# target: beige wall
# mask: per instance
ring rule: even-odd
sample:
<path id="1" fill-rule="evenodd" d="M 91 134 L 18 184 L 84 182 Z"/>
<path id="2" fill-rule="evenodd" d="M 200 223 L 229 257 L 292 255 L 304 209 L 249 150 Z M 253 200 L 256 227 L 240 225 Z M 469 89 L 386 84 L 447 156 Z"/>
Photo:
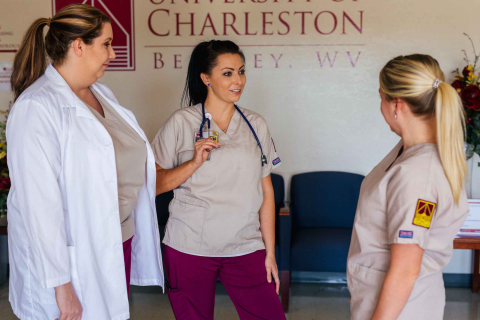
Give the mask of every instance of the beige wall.
<path id="1" fill-rule="evenodd" d="M 391 58 L 401 54 L 420 53 L 430 54 L 438 59 L 449 80 L 453 79 L 451 71 L 463 65 L 461 48 L 470 53 L 470 45 L 462 33 L 467 31 L 474 38 L 480 50 L 479 24 L 480 0 L 457 1 L 445 0 L 336 0 L 291 0 L 268 0 L 264 3 L 254 3 L 250 0 L 226 0 L 234 2 L 198 0 L 198 4 L 175 0 L 156 5 L 160 0 L 135 0 L 136 71 L 120 72 L 109 72 L 100 80 L 109 86 L 123 105 L 133 111 L 150 140 L 174 110 L 178 109 L 191 48 L 154 48 L 145 46 L 172 45 L 193 45 L 200 41 L 214 38 L 232 40 L 243 46 L 247 61 L 247 86 L 239 104 L 262 114 L 268 122 L 283 164 L 278 171 L 288 180 L 295 173 L 322 170 L 336 170 L 367 174 L 397 142 L 398 138 L 389 130 L 379 111 L 378 74 L 383 65 Z M 18 43 L 30 22 L 37 17 L 51 17 L 52 0 L 0 0 L 0 31 L 14 31 L 14 36 L 0 36 L 0 45 L 9 41 Z M 205 17 L 209 12 L 218 34 L 223 34 L 223 12 L 236 13 L 238 31 L 244 34 L 244 12 L 249 12 L 250 32 L 257 31 L 257 35 L 238 35 L 214 36 L 210 27 L 200 35 Z M 337 29 L 331 35 L 321 35 L 314 28 L 314 17 L 324 10 L 336 14 L 338 21 Z M 175 14 L 179 12 L 181 21 L 187 20 L 190 12 L 195 13 L 195 36 L 189 36 L 189 26 L 181 26 L 181 36 L 175 36 Z M 359 26 L 360 11 L 364 11 L 362 34 L 347 20 L 344 35 L 342 16 L 344 12 Z M 319 29 L 325 33 L 332 27 L 331 13 L 323 13 L 319 19 Z M 170 10 L 170 17 L 160 11 L 153 14 L 151 24 L 153 31 L 161 33 L 170 28 L 170 36 L 160 37 L 153 34 L 149 27 L 149 16 L 157 9 Z M 273 22 L 267 26 L 266 32 L 275 31 L 275 35 L 262 35 L 262 12 L 273 12 L 266 17 Z M 323 58 L 328 53 L 332 60 L 336 51 L 337 55 L 333 68 L 326 60 L 321 68 L 317 53 Z M 161 53 L 165 64 L 162 69 L 155 69 L 154 52 Z M 277 17 L 283 11 L 290 13 L 281 15 L 290 24 L 290 34 L 284 35 L 286 27 Z M 305 35 L 301 34 L 301 20 L 300 11 L 312 11 L 305 18 Z M 0 93 L 0 108 L 4 108 L 11 97 L 8 93 Z M 469 272 L 463 262 L 449 272 Z M 13 54 L 0 52 L 0 60 L 12 60 Z M 304 44 L 311 46 L 256 46 L 252 45 L 287 45 Z M 469 254 L 463 254 L 457 261 L 469 261 Z M 282 55 L 277 68 L 272 54 L 277 58 Z M 174 67 L 174 54 L 180 62 Z M 255 68 L 255 54 L 258 62 Z"/>

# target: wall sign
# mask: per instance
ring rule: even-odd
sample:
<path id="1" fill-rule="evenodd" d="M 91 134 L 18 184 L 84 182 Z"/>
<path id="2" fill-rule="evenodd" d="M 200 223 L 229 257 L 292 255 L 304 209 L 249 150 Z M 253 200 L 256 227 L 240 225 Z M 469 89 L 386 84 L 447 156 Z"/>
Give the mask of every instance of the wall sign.
<path id="1" fill-rule="evenodd" d="M 135 44 L 134 11 L 134 0 L 86 0 L 82 1 L 74 0 L 52 0 L 53 15 L 62 8 L 70 4 L 79 3 L 87 4 L 99 9 L 105 13 L 111 18 L 114 37 L 112 44 L 112 47 L 116 54 L 116 59 L 112 60 L 109 65 L 108 70 L 112 71 L 124 71 L 135 70 Z"/>

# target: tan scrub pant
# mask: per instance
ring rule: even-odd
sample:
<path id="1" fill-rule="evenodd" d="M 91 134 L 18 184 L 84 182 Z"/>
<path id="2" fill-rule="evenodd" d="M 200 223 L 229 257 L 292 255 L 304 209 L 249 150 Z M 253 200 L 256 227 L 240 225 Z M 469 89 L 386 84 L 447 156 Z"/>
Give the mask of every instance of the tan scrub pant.
<path id="1" fill-rule="evenodd" d="M 351 313 L 351 320 L 369 320 L 372 316 L 377 304 L 380 293 L 386 273 L 372 269 L 350 262 L 348 266 L 347 277 L 348 285 L 351 296 L 351 303 L 350 307 Z M 397 320 L 442 320 L 443 318 L 445 303 L 445 291 L 442 273 L 439 272 L 416 281 L 414 287 L 407 303 Z"/>

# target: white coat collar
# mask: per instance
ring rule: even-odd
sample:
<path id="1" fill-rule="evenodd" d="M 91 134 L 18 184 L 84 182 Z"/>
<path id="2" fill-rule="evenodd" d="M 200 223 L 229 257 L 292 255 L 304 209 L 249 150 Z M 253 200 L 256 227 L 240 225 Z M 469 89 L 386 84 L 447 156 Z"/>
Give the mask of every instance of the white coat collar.
<path id="1" fill-rule="evenodd" d="M 77 97 L 68 84 L 65 80 L 51 64 L 49 64 L 45 72 L 46 77 L 54 84 L 54 88 L 57 92 L 62 102 L 61 105 L 63 107 L 71 107 L 76 108 L 76 115 L 79 116 L 93 119 L 97 120 L 96 119 L 92 112 L 88 108 L 82 100 Z"/>
<path id="2" fill-rule="evenodd" d="M 61 97 L 62 107 L 72 107 L 76 108 L 76 115 L 82 117 L 89 118 L 96 121 L 99 121 L 82 100 L 77 97 L 65 80 L 51 64 L 49 64 L 45 72 L 46 77 L 53 83 L 56 90 Z M 106 96 L 103 90 L 95 84 L 92 85 L 96 92 L 100 94 L 127 122 L 147 143 L 148 140 L 144 133 L 134 119 L 119 105 L 108 96 Z"/>

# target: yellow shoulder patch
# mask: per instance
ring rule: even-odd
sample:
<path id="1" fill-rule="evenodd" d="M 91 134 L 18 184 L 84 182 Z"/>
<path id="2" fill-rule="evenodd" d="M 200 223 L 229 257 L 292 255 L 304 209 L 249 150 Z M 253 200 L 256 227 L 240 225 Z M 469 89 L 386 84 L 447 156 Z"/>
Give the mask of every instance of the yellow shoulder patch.
<path id="1" fill-rule="evenodd" d="M 426 228 L 430 228 L 430 226 L 436 206 L 436 203 L 430 202 L 423 200 L 419 199 L 416 206 L 415 215 L 412 224 L 415 225 Z"/>

